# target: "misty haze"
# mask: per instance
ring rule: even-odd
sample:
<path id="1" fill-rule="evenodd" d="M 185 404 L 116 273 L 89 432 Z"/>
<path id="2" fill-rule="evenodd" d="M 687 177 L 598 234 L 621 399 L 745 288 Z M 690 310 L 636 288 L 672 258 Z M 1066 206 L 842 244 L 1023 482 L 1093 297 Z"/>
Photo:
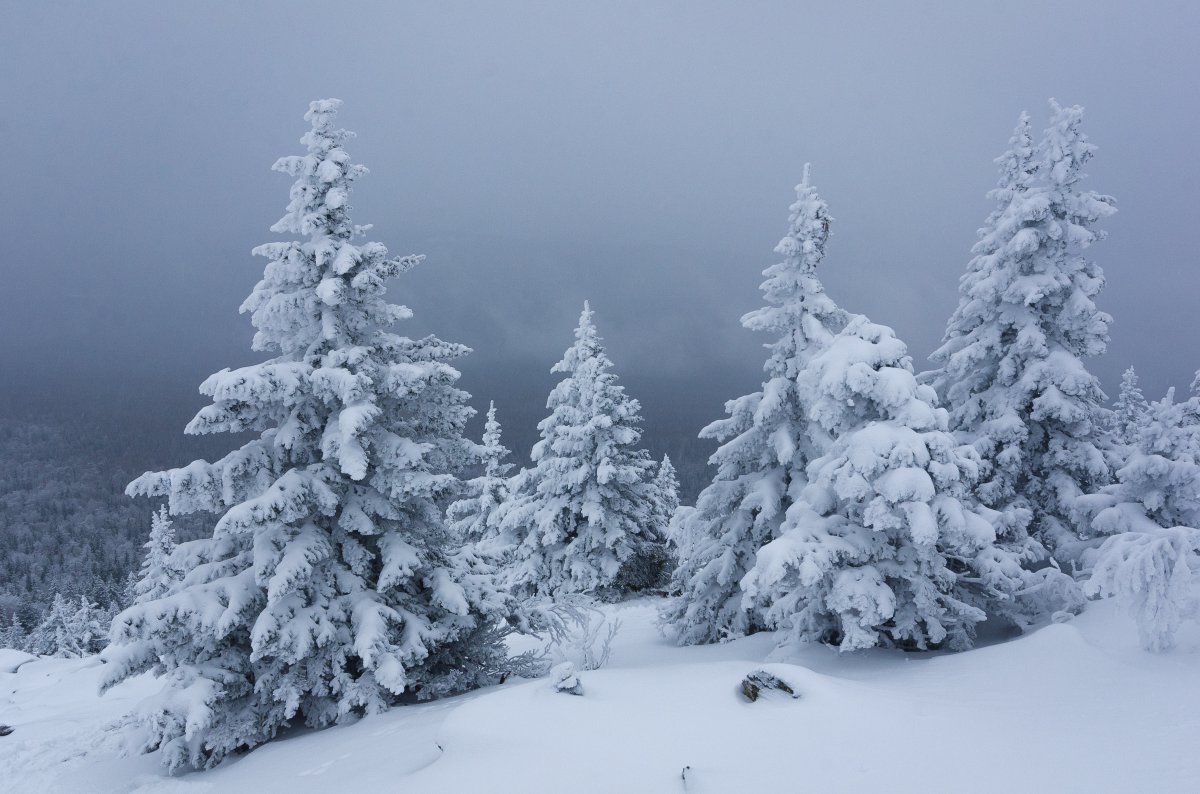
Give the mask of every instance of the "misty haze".
<path id="1" fill-rule="evenodd" d="M 0 273 L 0 791 L 740 792 L 779 791 L 1196 791 L 1200 675 L 1200 325 L 1191 230 L 1200 168 L 1191 143 L 1200 120 L 1200 10 L 1187 3 L 541 3 L 59 3 L 0 5 L 0 224 L 7 242 Z"/>

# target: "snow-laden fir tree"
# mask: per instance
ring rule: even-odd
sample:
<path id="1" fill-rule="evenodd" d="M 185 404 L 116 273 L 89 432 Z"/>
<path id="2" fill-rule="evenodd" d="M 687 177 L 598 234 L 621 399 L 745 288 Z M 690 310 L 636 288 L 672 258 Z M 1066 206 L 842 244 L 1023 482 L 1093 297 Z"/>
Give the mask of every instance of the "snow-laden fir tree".
<path id="1" fill-rule="evenodd" d="M 26 642 L 26 648 L 30 653 L 68 658 L 77 658 L 95 653 L 102 649 L 108 632 L 108 615 L 86 596 L 82 595 L 74 600 L 57 592 L 41 623 L 30 632 Z"/>
<path id="2" fill-rule="evenodd" d="M 1124 444 L 1137 444 L 1142 424 L 1149 411 L 1149 406 L 1140 387 L 1135 369 L 1131 366 L 1123 373 L 1118 397 L 1113 406 L 1113 431 L 1119 441 Z"/>
<path id="3" fill-rule="evenodd" d="M 976 505 L 970 491 L 980 463 L 972 448 L 959 446 L 931 387 L 918 384 L 905 346 L 889 329 L 857 316 L 799 374 L 796 385 L 815 433 L 831 439 L 824 453 L 807 464 L 807 480 L 789 508 L 777 536 L 759 549 L 755 565 L 742 581 L 747 600 L 758 606 L 770 626 L 783 628 L 793 639 L 831 643 L 846 651 L 882 645 L 924 649 L 937 646 L 968 647 L 991 602 L 1008 602 L 1023 583 L 1021 562 L 996 550 L 990 511 Z"/>
<path id="4" fill-rule="evenodd" d="M 667 538 L 671 520 L 679 506 L 679 486 L 675 469 L 668 456 L 664 455 L 658 466 L 651 488 L 651 509 L 650 524 L 660 538 Z"/>
<path id="5" fill-rule="evenodd" d="M 180 469 L 144 474 L 128 487 L 129 494 L 168 498 L 170 513 L 220 512 L 211 537 L 181 544 L 172 558 L 186 574 L 174 593 L 127 609 L 114 622 L 105 687 L 148 669 L 165 678 L 165 688 L 140 712 L 146 750 L 161 748 L 166 767 L 213 765 L 234 750 L 261 744 L 293 721 L 317 728 L 360 713 L 380 711 L 407 694 L 428 698 L 490 681 L 503 654 L 494 625 L 501 596 L 458 549 L 443 514 L 471 447 L 461 433 L 472 412 L 450 361 L 469 351 L 433 337 L 413 341 L 388 329 L 411 312 L 384 299 L 385 282 L 420 262 L 420 257 L 390 257 L 382 243 L 354 241 L 368 229 L 351 223 L 349 199 L 352 185 L 367 169 L 352 162 L 342 144 L 352 135 L 334 124 L 338 99 L 310 104 L 304 154 L 280 159 L 273 168 L 295 178 L 286 214 L 271 230 L 303 239 L 261 245 L 253 252 L 268 259 L 264 275 L 242 307 L 256 326 L 253 349 L 277 354 L 263 363 L 211 376 L 200 389 L 214 401 L 188 424 L 188 433 L 257 432 L 259 436 L 216 462 L 197 461 Z"/>
<path id="6" fill-rule="evenodd" d="M 645 580 L 644 560 L 662 557 L 662 542 L 650 524 L 652 464 L 646 452 L 637 446 L 641 436 L 640 403 L 624 393 L 594 324 L 590 307 L 585 303 L 572 345 L 551 371 L 566 374 L 547 397 L 548 416 L 539 423 L 540 439 L 531 450 L 532 468 L 522 470 L 513 479 L 510 498 L 493 514 L 492 546 L 508 546 L 510 585 L 523 596 L 552 597 L 581 593 L 612 599 L 656 584 Z"/>
<path id="7" fill-rule="evenodd" d="M 708 462 L 718 469 L 713 481 L 699 495 L 695 511 L 687 511 L 673 531 L 680 559 L 671 581 L 671 591 L 679 594 L 661 613 L 663 624 L 681 644 L 708 643 L 762 629 L 764 622 L 746 607 L 739 582 L 754 565 L 757 550 L 777 535 L 784 516 L 805 483 L 805 466 L 822 453 L 827 439 L 810 437 L 808 413 L 797 391 L 796 379 L 846 324 L 848 316 L 826 294 L 816 272 L 824 256 L 831 220 L 827 206 L 810 183 L 807 164 L 795 203 L 791 205 L 788 231 L 775 250 L 784 260 L 766 269 L 761 287 L 766 305 L 740 318 L 744 327 L 776 336 L 764 367 L 766 378 L 761 390 L 725 403 L 728 417 L 706 426 L 699 435 L 722 443 Z"/>
<path id="8" fill-rule="evenodd" d="M 1107 484 L 1110 476 L 1104 453 L 1102 391 L 1083 361 L 1105 351 L 1110 318 L 1093 303 L 1105 283 L 1100 268 L 1084 256 L 1084 249 L 1104 235 L 1093 226 L 1115 211 L 1112 198 L 1082 189 L 1083 169 L 1095 150 L 1081 130 L 1082 108 L 1062 107 L 1052 101 L 1053 118 L 1039 147 L 1032 146 L 1028 116 L 1023 114 L 1008 152 L 997 161 L 1001 171 L 999 186 L 989 194 L 999 204 L 985 224 L 959 288 L 960 302 L 948 323 L 943 345 L 931 357 L 939 369 L 926 375 L 951 411 L 951 426 L 973 444 L 988 467 L 976 490 L 983 504 L 1000 512 L 1000 544 L 1012 552 L 1036 558 L 1091 531 L 1079 518 L 1077 498 Z"/>
<path id="9" fill-rule="evenodd" d="M 50 605 L 39 624 L 30 631 L 27 641 L 26 649 L 33 654 L 51 656 L 81 656 L 82 652 L 74 636 L 73 628 L 74 616 L 76 609 L 62 593 L 55 593 Z"/>
<path id="10" fill-rule="evenodd" d="M 98 653 L 106 646 L 113 616 L 112 611 L 97 604 L 85 595 L 81 595 L 75 605 L 75 610 L 72 616 L 68 631 L 72 641 L 80 656 Z"/>
<path id="11" fill-rule="evenodd" d="M 25 650 L 28 643 L 28 635 L 14 611 L 10 616 L 3 629 L 0 629 L 0 648 L 5 648 L 17 650 Z"/>
<path id="12" fill-rule="evenodd" d="M 1084 588 L 1090 595 L 1115 596 L 1120 606 L 1135 619 L 1143 648 L 1156 651 L 1172 648 L 1178 628 L 1185 619 L 1196 617 L 1200 601 L 1200 398 L 1200 372 L 1190 398 L 1182 403 L 1175 403 L 1172 391 L 1162 400 L 1148 406 L 1125 464 L 1117 472 L 1117 482 L 1085 500 L 1094 516 L 1092 520 L 1098 532 L 1110 535 L 1091 557 L 1094 572 Z"/>
<path id="13" fill-rule="evenodd" d="M 483 474 L 464 483 L 464 495 L 449 506 L 447 514 L 451 526 L 459 538 L 466 542 L 477 543 L 485 536 L 490 516 L 508 496 L 508 472 L 512 465 L 503 461 L 510 452 L 501 442 L 502 427 L 497 418 L 494 403 L 489 404 L 482 441 L 477 454 L 484 466 Z"/>
<path id="14" fill-rule="evenodd" d="M 175 589 L 183 575 L 172 558 L 176 548 L 174 529 L 166 505 L 161 505 L 152 517 L 149 539 L 144 546 L 146 550 L 136 583 L 133 588 L 133 603 L 143 603 L 161 598 Z"/>

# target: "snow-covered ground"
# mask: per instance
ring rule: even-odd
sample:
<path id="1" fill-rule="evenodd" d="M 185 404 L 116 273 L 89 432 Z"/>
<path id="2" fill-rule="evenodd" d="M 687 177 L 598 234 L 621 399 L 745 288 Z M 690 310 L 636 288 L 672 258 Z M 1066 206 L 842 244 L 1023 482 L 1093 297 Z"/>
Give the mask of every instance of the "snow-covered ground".
<path id="1" fill-rule="evenodd" d="M 156 685 L 144 676 L 97 697 L 100 659 L 29 661 L 8 672 L 20 658 L 0 657 L 0 722 L 15 729 L 0 741 L 0 791 L 21 792 L 641 792 L 917 791 L 1200 792 L 1200 634 L 1186 634 L 1174 652 L 1156 656 L 1138 649 L 1134 627 L 1108 603 L 1097 603 L 1070 623 L 1051 625 L 1019 639 L 963 653 L 931 656 L 875 651 L 845 656 L 814 646 L 780 653 L 769 634 L 719 646 L 677 648 L 662 639 L 653 626 L 654 603 L 639 601 L 608 609 L 623 621 L 608 666 L 582 674 L 583 697 L 554 692 L 545 680 L 518 681 L 443 701 L 405 707 L 340 728 L 291 734 L 210 771 L 165 777 L 153 756 L 120 756 L 120 737 L 104 728 Z M 797 687 L 798 700 L 779 693 L 749 704 L 739 692 L 740 680 L 765 663 L 768 670 Z"/>

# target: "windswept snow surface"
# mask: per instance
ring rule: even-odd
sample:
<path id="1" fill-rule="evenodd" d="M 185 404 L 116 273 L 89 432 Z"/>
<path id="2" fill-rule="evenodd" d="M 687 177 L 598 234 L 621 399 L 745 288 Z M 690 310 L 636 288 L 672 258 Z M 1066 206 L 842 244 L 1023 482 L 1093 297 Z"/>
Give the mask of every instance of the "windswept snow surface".
<path id="1" fill-rule="evenodd" d="M 400 708 L 341 727 L 291 734 L 209 771 L 165 777 L 153 755 L 120 757 L 120 738 L 104 728 L 157 686 L 143 675 L 98 698 L 99 659 L 27 661 L 14 673 L 0 672 L 0 722 L 15 729 L 0 741 L 0 790 L 7 792 L 523 792 L 654 792 L 907 791 L 1200 792 L 1200 631 L 1182 635 L 1176 651 L 1155 656 L 1139 649 L 1133 624 L 1104 601 L 1069 623 L 1050 625 L 1025 637 L 959 654 L 936 655 L 875 651 L 844 655 L 811 645 L 775 651 L 773 635 L 758 635 L 725 645 L 677 648 L 661 638 L 654 627 L 655 601 L 639 601 L 605 608 L 623 621 L 608 667 L 579 673 L 585 694 L 579 698 L 554 691 L 547 680 L 519 681 L 440 701 Z M 738 691 L 741 678 L 762 666 L 797 689 L 798 700 L 777 692 L 748 704 Z"/>

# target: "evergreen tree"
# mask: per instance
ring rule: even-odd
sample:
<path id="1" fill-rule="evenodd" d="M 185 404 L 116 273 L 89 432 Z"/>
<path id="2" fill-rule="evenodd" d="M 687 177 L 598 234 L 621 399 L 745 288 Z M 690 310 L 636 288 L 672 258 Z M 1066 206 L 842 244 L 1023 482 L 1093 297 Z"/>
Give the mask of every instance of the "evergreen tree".
<path id="1" fill-rule="evenodd" d="M 383 244 L 353 242 L 368 229 L 350 222 L 350 187 L 367 169 L 352 162 L 342 145 L 352 134 L 333 126 L 338 99 L 310 104 L 304 155 L 281 158 L 273 168 L 295 178 L 286 214 L 271 230 L 305 239 L 262 245 L 254 252 L 269 259 L 263 277 L 243 305 L 255 324 L 254 349 L 278 354 L 261 364 L 215 373 L 200 388 L 214 400 L 188 424 L 188 433 L 259 432 L 258 437 L 216 462 L 197 461 L 180 469 L 145 474 L 129 485 L 128 494 L 168 498 L 172 515 L 208 511 L 222 514 L 209 538 L 181 544 L 173 557 L 186 576 L 173 594 L 129 608 L 115 620 L 105 687 L 150 668 L 165 678 L 165 691 L 144 710 L 145 750 L 160 748 L 166 767 L 214 765 L 233 750 L 261 744 L 293 721 L 319 728 L 355 714 L 382 710 L 406 695 L 429 698 L 492 680 L 504 656 L 495 625 L 505 601 L 486 576 L 467 570 L 443 515 L 471 446 L 460 435 L 471 412 L 450 362 L 469 350 L 431 337 L 415 341 L 387 330 L 412 312 L 384 300 L 385 282 L 416 264 L 421 257 L 389 257 Z"/>
<path id="2" fill-rule="evenodd" d="M 77 610 L 62 593 L 55 593 L 50 606 L 40 623 L 30 633 L 27 643 L 27 651 L 40 656 L 80 657 L 86 653 L 78 637 Z"/>
<path id="3" fill-rule="evenodd" d="M 153 514 L 149 539 L 144 546 L 146 553 L 140 568 L 140 574 L 133 589 L 134 593 L 133 603 L 143 603 L 164 597 L 174 590 L 182 578 L 182 572 L 177 568 L 173 558 L 176 546 L 173 526 L 166 505 L 163 505 Z"/>
<path id="4" fill-rule="evenodd" d="M 980 464 L 973 450 L 959 447 L 948 430 L 948 418 L 930 387 L 918 385 L 904 344 L 889 329 L 857 316 L 798 376 L 797 386 L 816 433 L 832 439 L 825 453 L 808 464 L 807 483 L 789 509 L 778 535 L 758 551 L 756 564 L 742 582 L 748 600 L 760 606 L 769 625 L 783 627 L 796 639 L 833 643 L 843 652 L 882 644 L 925 649 L 944 644 L 958 649 L 969 646 L 991 600 L 1009 601 L 1023 583 L 1020 561 L 997 555 L 989 512 L 974 505 L 969 489 Z"/>
<path id="5" fill-rule="evenodd" d="M 1094 556 L 1092 576 L 1084 587 L 1090 595 L 1115 596 L 1120 606 L 1130 613 L 1136 622 L 1143 648 L 1156 651 L 1172 648 L 1176 632 L 1184 619 L 1196 617 L 1200 604 L 1200 406 L 1200 372 L 1189 400 L 1176 404 L 1171 391 L 1163 400 L 1148 406 L 1125 464 L 1117 472 L 1117 482 L 1085 500 L 1098 531 L 1109 536 Z"/>
<path id="6" fill-rule="evenodd" d="M 117 613 L 128 607 L 133 605 L 137 599 L 137 587 L 140 580 L 138 576 L 132 571 L 127 574 L 121 588 L 117 602 L 119 607 Z"/>
<path id="7" fill-rule="evenodd" d="M 72 656 L 82 656 L 98 653 L 105 647 L 113 615 L 105 609 L 100 607 L 86 596 L 80 596 L 66 631 Z"/>
<path id="8" fill-rule="evenodd" d="M 494 403 L 489 403 L 484 432 L 478 454 L 484 465 L 484 473 L 464 484 L 465 496 L 451 504 L 446 512 L 451 526 L 461 540 L 473 543 L 480 541 L 486 535 L 489 518 L 496 509 L 508 496 L 508 481 L 507 474 L 512 465 L 503 461 L 509 455 L 509 451 L 501 442 L 501 425 L 497 419 Z"/>
<path id="9" fill-rule="evenodd" d="M 943 345 L 931 357 L 940 368 L 927 376 L 951 410 L 951 427 L 973 443 L 988 466 L 976 491 L 982 503 L 1002 513 L 998 526 L 1001 546 L 1013 554 L 1036 558 L 1090 531 L 1079 515 L 1077 499 L 1109 482 L 1101 420 L 1104 396 L 1096 378 L 1085 368 L 1084 359 L 1104 352 L 1110 318 L 1093 303 L 1104 283 L 1100 268 L 1083 256 L 1084 249 L 1104 235 L 1092 226 L 1115 211 L 1112 198 L 1079 188 L 1083 168 L 1095 150 L 1081 131 L 1082 108 L 1062 108 L 1052 101 L 1053 118 L 1039 147 L 1032 148 L 1027 115 L 1023 115 L 1012 140 L 1012 149 L 998 160 L 1001 172 L 999 186 L 989 194 L 999 203 L 982 230 L 972 260 L 960 284 L 960 303 L 948 324 Z"/>
<path id="10" fill-rule="evenodd" d="M 1148 414 L 1149 406 L 1138 384 L 1138 378 L 1132 365 L 1123 373 L 1118 398 L 1113 407 L 1114 417 L 1114 433 L 1122 444 L 1136 444 L 1142 424 Z"/>
<path id="11" fill-rule="evenodd" d="M 668 456 L 664 455 L 658 467 L 651 489 L 652 498 L 651 505 L 650 526 L 654 528 L 659 538 L 668 538 L 670 524 L 679 506 L 679 487 L 675 469 Z"/>
<path id="12" fill-rule="evenodd" d="M 650 525 L 650 459 L 637 445 L 640 439 L 640 403 L 624 394 L 592 320 L 593 312 L 585 302 L 573 344 L 551 371 L 567 375 L 553 389 L 546 404 L 551 413 L 539 423 L 540 439 L 532 449 L 533 468 L 521 471 L 513 480 L 512 495 L 493 515 L 493 543 L 509 546 L 511 585 L 520 594 L 544 598 L 583 592 L 611 599 L 653 583 L 640 581 L 639 569 L 625 570 L 662 546 Z"/>
<path id="13" fill-rule="evenodd" d="M 27 645 L 27 634 L 23 626 L 14 611 L 10 616 L 8 623 L 0 632 L 0 648 L 6 648 L 16 650 L 24 650 Z"/>
<path id="14" fill-rule="evenodd" d="M 761 288 L 767 305 L 742 317 L 742 326 L 777 336 L 764 367 L 766 378 L 762 390 L 725 403 L 728 417 L 708 425 L 699 435 L 722 443 L 708 462 L 718 469 L 714 480 L 701 492 L 694 511 L 687 511 L 673 535 L 688 541 L 676 544 L 681 556 L 672 578 L 671 591 L 680 594 L 662 610 L 662 621 L 682 644 L 705 643 L 738 636 L 763 627 L 763 620 L 746 607 L 739 583 L 754 565 L 756 552 L 777 534 L 787 512 L 805 484 L 805 466 L 822 453 L 828 438 L 809 436 L 810 419 L 797 391 L 796 379 L 846 324 L 848 315 L 827 296 L 816 272 L 825 254 L 831 220 L 826 204 L 810 183 L 807 165 L 790 214 L 788 233 L 774 250 L 785 259 L 765 270 Z"/>

